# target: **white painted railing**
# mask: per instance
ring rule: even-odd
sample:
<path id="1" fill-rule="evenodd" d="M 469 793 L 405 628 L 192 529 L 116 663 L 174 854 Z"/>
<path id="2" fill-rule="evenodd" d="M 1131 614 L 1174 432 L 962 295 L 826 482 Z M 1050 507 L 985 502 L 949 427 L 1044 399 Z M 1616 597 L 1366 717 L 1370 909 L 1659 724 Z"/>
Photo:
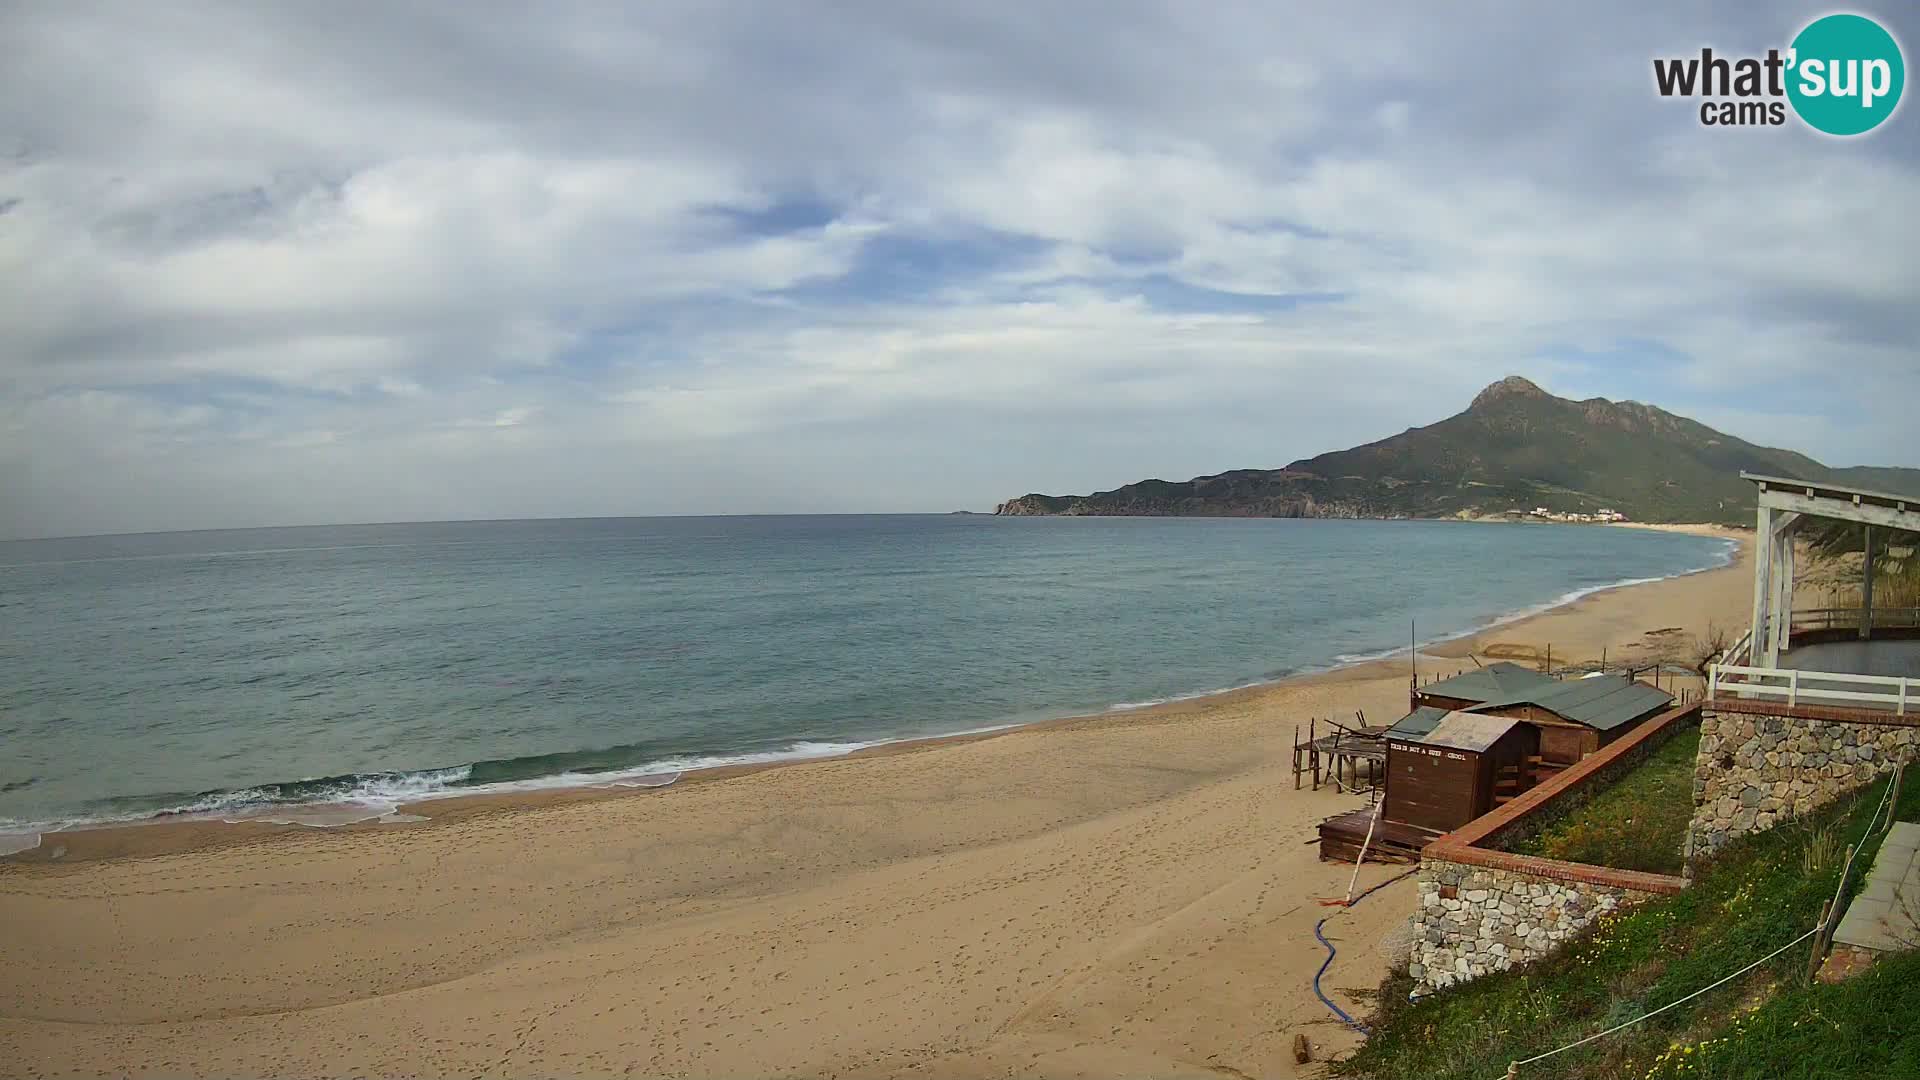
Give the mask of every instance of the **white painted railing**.
<path id="1" fill-rule="evenodd" d="M 1728 664 L 1742 664 L 1749 663 L 1751 659 L 1751 644 L 1754 631 L 1750 628 L 1741 634 L 1739 638 L 1722 653 L 1720 662 Z"/>
<path id="2" fill-rule="evenodd" d="M 1708 698 L 1725 697 L 1779 700 L 1792 707 L 1803 704 L 1890 710 L 1899 715 L 1920 711 L 1920 679 L 1787 669 L 1761 668 L 1740 665 L 1714 664 L 1709 667 Z"/>
<path id="3" fill-rule="evenodd" d="M 1861 607 L 1847 608 L 1823 608 L 1797 609 L 1792 612 L 1792 628 L 1794 632 L 1817 630 L 1858 628 L 1866 618 L 1866 612 Z M 1875 629 L 1909 628 L 1920 626 L 1920 607 L 1876 607 L 1871 613 L 1871 626 Z"/>

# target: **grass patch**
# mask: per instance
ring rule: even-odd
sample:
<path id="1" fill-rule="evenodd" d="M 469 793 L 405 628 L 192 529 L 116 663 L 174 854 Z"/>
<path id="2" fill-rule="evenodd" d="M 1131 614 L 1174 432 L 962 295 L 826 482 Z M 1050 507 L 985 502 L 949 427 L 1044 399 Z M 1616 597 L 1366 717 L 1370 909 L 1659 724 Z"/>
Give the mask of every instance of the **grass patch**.
<path id="1" fill-rule="evenodd" d="M 1681 872 L 1683 842 L 1692 811 L 1692 782 L 1700 735 L 1697 728 L 1675 734 L 1635 768 L 1582 806 L 1540 832 L 1511 846 L 1513 852 L 1621 869 L 1677 875 Z"/>
<path id="2" fill-rule="evenodd" d="M 1807 819 L 1736 841 L 1697 873 L 1694 885 L 1680 895 L 1645 903 L 1605 918 L 1561 952 L 1527 967 L 1493 975 L 1409 1003 L 1412 980 L 1400 970 L 1383 983 L 1373 1035 L 1352 1058 L 1332 1066 L 1335 1074 L 1389 1080 L 1492 1080 L 1513 1062 L 1566 1044 L 1684 997 L 1809 930 L 1835 889 L 1848 843 L 1862 847 L 1852 884 L 1856 890 L 1883 837 L 1865 830 L 1888 781 L 1883 780 Z M 1802 944 L 1741 978 L 1623 1032 L 1521 1069 L 1524 1080 L 1612 1080 L 1616 1078 L 1920 1076 L 1920 1026 L 1910 1021 L 1920 1003 L 1920 958 L 1905 956 L 1883 960 L 1872 974 L 1831 988 L 1806 983 L 1808 947 Z M 1904 784 L 1898 814 L 1903 821 L 1920 817 L 1920 783 Z"/>

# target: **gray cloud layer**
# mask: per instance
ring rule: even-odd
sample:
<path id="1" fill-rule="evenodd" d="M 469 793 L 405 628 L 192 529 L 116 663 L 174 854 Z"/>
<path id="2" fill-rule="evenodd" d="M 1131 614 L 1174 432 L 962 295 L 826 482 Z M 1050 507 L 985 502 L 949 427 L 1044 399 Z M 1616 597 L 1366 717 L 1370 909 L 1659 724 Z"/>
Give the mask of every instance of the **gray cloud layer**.
<path id="1" fill-rule="evenodd" d="M 0 14 L 11 47 L 0 90 L 0 536 L 323 521 L 578 514 L 952 509 L 1032 490 L 1075 490 L 1284 461 L 1438 419 L 1498 375 L 1521 370 L 1561 393 L 1640 397 L 1838 463 L 1920 464 L 1912 403 L 1920 399 L 1920 143 L 1911 106 L 1869 138 L 1838 142 L 1798 128 L 1713 130 L 1651 90 L 1652 56 L 1780 46 L 1814 11 L 1756 4 L 1725 12 L 1530 14 L 1510 6 L 1140 5 L 688 4 L 363 6 L 179 4 L 17 5 Z"/>

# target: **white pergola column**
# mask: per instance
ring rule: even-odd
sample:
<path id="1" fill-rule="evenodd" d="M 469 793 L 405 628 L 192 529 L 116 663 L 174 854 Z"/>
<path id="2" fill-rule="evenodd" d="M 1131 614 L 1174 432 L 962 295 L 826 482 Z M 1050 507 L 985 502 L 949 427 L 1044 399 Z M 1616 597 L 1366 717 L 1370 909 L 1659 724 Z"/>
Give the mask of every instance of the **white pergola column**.
<path id="1" fill-rule="evenodd" d="M 1801 516 L 1794 513 L 1777 515 L 1771 530 L 1773 551 L 1770 572 L 1770 620 L 1765 667 L 1776 668 L 1780 654 L 1789 648 L 1796 553 L 1794 535 Z"/>
<path id="2" fill-rule="evenodd" d="M 1920 532 L 1920 506 L 1911 498 L 1901 495 L 1742 472 L 1742 477 L 1757 484 L 1757 510 L 1754 555 L 1754 597 L 1748 664 L 1758 667 L 1777 667 L 1780 653 L 1791 647 L 1791 614 L 1797 557 L 1792 535 L 1803 518 L 1855 522 L 1869 527 L 1863 572 L 1860 636 L 1869 637 L 1873 620 L 1874 539 L 1881 528 Z"/>
<path id="3" fill-rule="evenodd" d="M 1862 610 L 1859 634 L 1860 640 L 1868 640 L 1871 636 L 1873 613 L 1873 590 L 1875 570 L 1874 559 L 1874 526 L 1870 524 L 1864 526 L 1862 600 Z"/>
<path id="4" fill-rule="evenodd" d="M 1772 530 L 1774 511 L 1762 500 L 1757 512 L 1755 544 L 1753 549 L 1754 565 L 1754 597 L 1747 663 L 1754 666 L 1763 666 L 1767 654 L 1766 639 L 1768 624 L 1773 548 Z"/>

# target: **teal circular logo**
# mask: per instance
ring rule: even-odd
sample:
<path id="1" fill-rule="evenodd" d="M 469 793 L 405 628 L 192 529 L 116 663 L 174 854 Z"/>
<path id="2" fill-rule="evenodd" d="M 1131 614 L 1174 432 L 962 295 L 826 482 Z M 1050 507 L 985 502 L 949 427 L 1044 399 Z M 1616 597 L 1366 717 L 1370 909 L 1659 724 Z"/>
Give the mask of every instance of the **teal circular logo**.
<path id="1" fill-rule="evenodd" d="M 1833 14 L 1817 19 L 1800 31 L 1791 44 L 1787 93 L 1793 108 L 1803 121 L 1819 131 L 1836 136 L 1859 135 L 1876 127 L 1896 111 L 1904 86 L 1904 61 L 1898 44 L 1889 32 L 1871 19 L 1856 14 Z"/>

